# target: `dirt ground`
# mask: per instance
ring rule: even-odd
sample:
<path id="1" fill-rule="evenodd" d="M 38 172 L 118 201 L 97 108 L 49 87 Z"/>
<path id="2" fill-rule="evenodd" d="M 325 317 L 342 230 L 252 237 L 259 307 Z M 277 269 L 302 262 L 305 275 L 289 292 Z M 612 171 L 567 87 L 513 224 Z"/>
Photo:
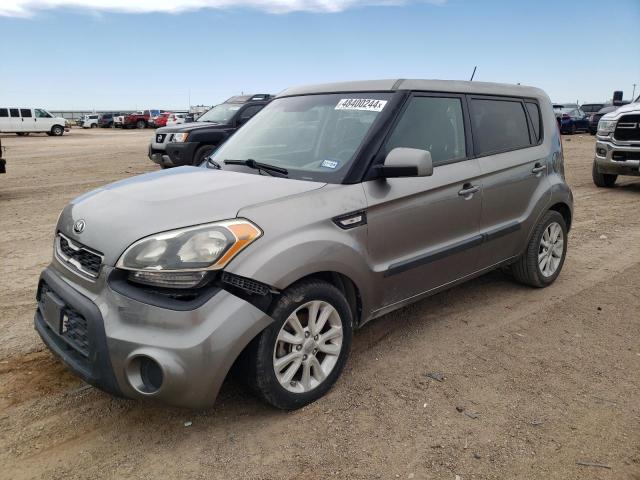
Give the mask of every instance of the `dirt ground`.
<path id="1" fill-rule="evenodd" d="M 77 380 L 46 350 L 32 327 L 37 278 L 51 257 L 54 225 L 61 208 L 72 198 L 99 185 L 157 168 L 145 156 L 151 131 L 75 130 L 61 138 L 3 136 L 2 143 L 7 147 L 8 173 L 0 177 L 0 392 L 0 479 L 54 478 L 391 479 L 640 479 L 640 179 L 621 178 L 615 189 L 596 189 L 590 177 L 594 138 L 584 134 L 564 138 L 567 177 L 575 196 L 575 215 L 565 268 L 555 285 L 540 291 L 515 284 L 498 271 L 372 322 L 356 333 L 351 357 L 341 379 L 325 398 L 296 412 L 278 412 L 250 396 L 237 381 L 227 381 L 214 409 L 197 412 L 114 398 Z M 428 377 L 429 373 L 443 373 L 442 382 Z"/>

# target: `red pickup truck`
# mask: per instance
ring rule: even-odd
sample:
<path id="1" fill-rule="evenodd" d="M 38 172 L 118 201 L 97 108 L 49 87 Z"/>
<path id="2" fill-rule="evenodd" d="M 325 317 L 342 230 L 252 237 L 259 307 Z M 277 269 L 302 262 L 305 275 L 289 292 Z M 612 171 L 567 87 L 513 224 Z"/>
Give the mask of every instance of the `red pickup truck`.
<path id="1" fill-rule="evenodd" d="M 161 110 L 153 110 L 143 110 L 135 112 L 125 116 L 123 123 L 123 128 L 135 128 L 142 129 L 147 127 L 150 125 L 150 121 L 153 116 L 159 114 Z"/>

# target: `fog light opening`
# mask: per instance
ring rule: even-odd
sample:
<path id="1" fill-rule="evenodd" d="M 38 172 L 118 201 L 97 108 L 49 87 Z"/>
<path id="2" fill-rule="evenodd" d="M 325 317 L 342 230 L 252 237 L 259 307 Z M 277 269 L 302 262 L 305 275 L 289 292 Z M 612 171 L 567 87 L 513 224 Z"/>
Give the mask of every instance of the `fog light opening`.
<path id="1" fill-rule="evenodd" d="M 137 356 L 130 361 L 127 370 L 127 375 L 132 387 L 140 393 L 147 395 L 151 395 L 155 393 L 161 388 L 164 377 L 163 371 L 158 362 L 147 356 Z"/>

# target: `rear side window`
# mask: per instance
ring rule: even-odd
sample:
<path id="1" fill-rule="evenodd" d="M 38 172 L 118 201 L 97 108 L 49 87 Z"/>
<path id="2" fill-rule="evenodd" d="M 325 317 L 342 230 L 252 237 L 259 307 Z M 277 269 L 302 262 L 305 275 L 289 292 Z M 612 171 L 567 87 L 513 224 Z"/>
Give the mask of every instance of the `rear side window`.
<path id="1" fill-rule="evenodd" d="M 28 118 L 32 117 L 32 114 L 30 109 L 20 109 L 21 115 L 24 118 Z"/>
<path id="2" fill-rule="evenodd" d="M 0 108 L 0 117 L 8 117 L 8 109 L 6 108 Z"/>
<path id="3" fill-rule="evenodd" d="M 538 104 L 531 102 L 526 102 L 525 104 L 527 109 L 533 130 L 534 143 L 539 143 L 542 137 L 541 133 L 542 131 L 541 117 L 539 108 Z"/>
<path id="4" fill-rule="evenodd" d="M 471 102 L 471 117 L 475 147 L 477 155 L 483 155 L 519 149 L 527 147 L 531 145 L 526 115 L 521 101 L 485 99 L 473 98 Z"/>
<path id="5" fill-rule="evenodd" d="M 10 116 L 14 118 L 18 118 L 20 117 L 19 110 L 16 108 L 11 108 L 10 111 Z"/>
<path id="6" fill-rule="evenodd" d="M 434 166 L 445 163 L 466 158 L 466 149 L 464 125 L 461 100 L 457 98 L 413 97 L 411 101 L 387 142 L 386 149 L 387 155 L 393 148 L 402 147 L 420 149 L 430 151 Z"/>

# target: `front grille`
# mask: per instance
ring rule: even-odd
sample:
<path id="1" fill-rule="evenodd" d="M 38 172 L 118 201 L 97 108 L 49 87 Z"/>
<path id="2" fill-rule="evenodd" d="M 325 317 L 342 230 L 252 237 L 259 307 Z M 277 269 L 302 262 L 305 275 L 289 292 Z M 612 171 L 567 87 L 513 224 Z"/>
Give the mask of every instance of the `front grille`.
<path id="1" fill-rule="evenodd" d="M 614 139 L 622 141 L 640 141 L 640 114 L 635 114 L 631 115 L 624 115 L 618 120 L 614 134 Z"/>
<path id="2" fill-rule="evenodd" d="M 77 242 L 71 240 L 60 233 L 59 232 L 56 241 L 57 251 L 58 255 L 63 262 L 69 266 L 86 274 L 92 277 L 97 277 L 102 263 L 102 255 Z"/>
<path id="3" fill-rule="evenodd" d="M 89 345 L 88 322 L 80 313 L 68 305 L 65 305 L 61 312 L 61 329 L 55 333 L 65 340 L 66 343 L 85 357 L 89 357 Z M 45 295 L 50 292 L 56 295 L 46 282 L 42 281 L 38 298 L 39 302 L 43 302 Z"/>

